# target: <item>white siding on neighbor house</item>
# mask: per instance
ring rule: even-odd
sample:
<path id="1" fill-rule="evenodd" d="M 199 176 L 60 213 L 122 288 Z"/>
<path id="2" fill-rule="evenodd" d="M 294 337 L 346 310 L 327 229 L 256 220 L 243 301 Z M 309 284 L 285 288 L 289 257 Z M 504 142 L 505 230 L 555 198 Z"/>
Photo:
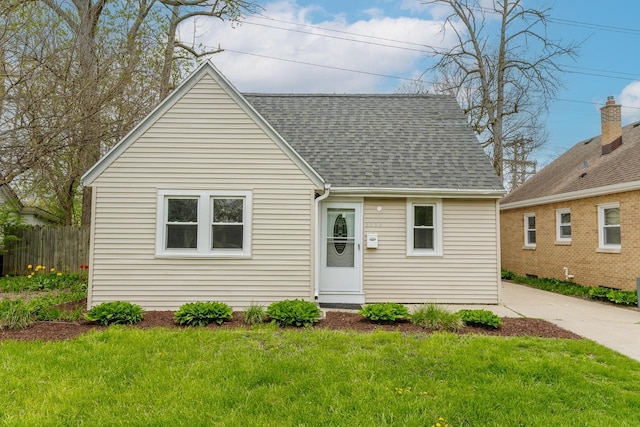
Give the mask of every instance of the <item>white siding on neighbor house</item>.
<path id="1" fill-rule="evenodd" d="M 315 185 L 300 169 L 218 85 L 211 77 L 206 76 L 112 163 L 93 183 L 95 193 L 93 249 L 90 307 L 105 301 L 126 300 L 142 305 L 146 310 L 174 310 L 186 302 L 215 300 L 225 302 L 236 308 L 246 307 L 252 302 L 264 304 L 288 298 L 311 298 L 313 293 L 313 217 Z M 166 189 L 195 190 L 231 190 L 252 192 L 252 233 L 251 258 L 238 259 L 220 258 L 156 258 L 155 253 L 157 193 Z"/>
<path id="2" fill-rule="evenodd" d="M 393 301 L 407 303 L 497 303 L 499 298 L 499 256 L 497 234 L 497 212 L 495 199 L 479 200 L 443 199 L 443 256 L 406 256 L 406 199 L 366 199 L 364 206 L 364 233 L 379 233 L 379 249 L 365 249 L 363 283 L 367 303 Z M 383 208 L 378 212 L 377 207 Z"/>

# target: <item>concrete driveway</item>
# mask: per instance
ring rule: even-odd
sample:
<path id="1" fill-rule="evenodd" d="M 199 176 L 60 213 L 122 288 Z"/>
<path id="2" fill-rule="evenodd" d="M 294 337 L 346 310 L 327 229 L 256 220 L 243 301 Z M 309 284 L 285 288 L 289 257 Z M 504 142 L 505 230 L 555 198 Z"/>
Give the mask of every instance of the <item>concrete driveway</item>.
<path id="1" fill-rule="evenodd" d="M 557 294 L 503 281 L 501 307 L 500 313 L 493 309 L 496 314 L 503 316 L 515 317 L 519 316 L 543 319 L 621 353 L 634 359 L 640 361 L 640 308 L 626 308 Z"/>

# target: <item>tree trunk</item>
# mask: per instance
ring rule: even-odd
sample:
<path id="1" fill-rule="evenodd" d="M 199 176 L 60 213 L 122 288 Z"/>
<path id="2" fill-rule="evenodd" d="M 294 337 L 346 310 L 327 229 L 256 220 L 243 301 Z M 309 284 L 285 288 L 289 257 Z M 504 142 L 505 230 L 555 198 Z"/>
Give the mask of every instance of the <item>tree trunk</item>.
<path id="1" fill-rule="evenodd" d="M 174 57 L 174 53 L 176 41 L 176 34 L 179 18 L 179 5 L 173 5 L 167 37 L 167 43 L 165 49 L 164 59 L 160 82 L 160 100 L 163 100 L 169 93 L 171 91 L 170 86 L 171 71 Z"/>

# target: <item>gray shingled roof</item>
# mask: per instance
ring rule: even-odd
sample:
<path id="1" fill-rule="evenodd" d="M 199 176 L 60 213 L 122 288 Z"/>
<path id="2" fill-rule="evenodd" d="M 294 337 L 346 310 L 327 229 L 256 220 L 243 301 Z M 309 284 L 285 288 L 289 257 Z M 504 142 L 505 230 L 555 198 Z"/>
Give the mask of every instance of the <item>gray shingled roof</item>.
<path id="1" fill-rule="evenodd" d="M 640 126 L 632 124 L 624 127 L 622 131 L 622 145 L 611 153 L 602 156 L 601 141 L 601 135 L 579 142 L 511 193 L 501 200 L 501 204 L 520 202 L 550 196 L 629 182 L 640 181 Z"/>
<path id="2" fill-rule="evenodd" d="M 242 94 L 277 132 L 333 187 L 465 189 L 474 190 L 500 190 L 502 186 L 492 168 L 489 160 L 481 148 L 454 98 L 440 95 L 340 95 Z"/>

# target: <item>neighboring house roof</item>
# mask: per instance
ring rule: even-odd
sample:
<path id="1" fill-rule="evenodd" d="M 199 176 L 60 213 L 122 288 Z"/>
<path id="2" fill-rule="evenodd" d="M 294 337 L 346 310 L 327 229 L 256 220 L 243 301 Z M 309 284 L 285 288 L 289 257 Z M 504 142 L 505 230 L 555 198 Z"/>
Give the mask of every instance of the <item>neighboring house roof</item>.
<path id="1" fill-rule="evenodd" d="M 501 200 L 501 208 L 506 209 L 580 198 L 640 188 L 640 126 L 636 123 L 622 128 L 622 146 L 607 154 L 602 155 L 601 136 L 597 136 L 578 143 Z"/>
<path id="2" fill-rule="evenodd" d="M 63 222 L 61 218 L 54 215 L 42 209 L 35 207 L 25 207 L 9 184 L 2 184 L 0 187 L 0 204 L 5 203 L 9 203 L 25 218 L 27 223 L 34 225 L 40 225 L 50 223 L 59 223 Z"/>
<path id="3" fill-rule="evenodd" d="M 406 189 L 489 190 L 502 190 L 501 184 L 468 124 L 454 97 L 438 95 L 316 95 L 270 94 L 244 94 L 244 96 L 287 142 L 319 172 L 332 187 Z"/>
<path id="4" fill-rule="evenodd" d="M 329 184 L 332 188 L 369 189 L 413 192 L 434 189 L 462 195 L 466 191 L 472 194 L 499 196 L 504 192 L 501 184 L 454 98 L 434 95 L 276 95 L 240 94 L 222 74 L 209 62 L 205 62 L 134 129 L 114 147 L 82 177 L 83 185 L 88 186 L 123 152 L 207 73 L 219 83 L 227 92 L 321 189 Z"/>

